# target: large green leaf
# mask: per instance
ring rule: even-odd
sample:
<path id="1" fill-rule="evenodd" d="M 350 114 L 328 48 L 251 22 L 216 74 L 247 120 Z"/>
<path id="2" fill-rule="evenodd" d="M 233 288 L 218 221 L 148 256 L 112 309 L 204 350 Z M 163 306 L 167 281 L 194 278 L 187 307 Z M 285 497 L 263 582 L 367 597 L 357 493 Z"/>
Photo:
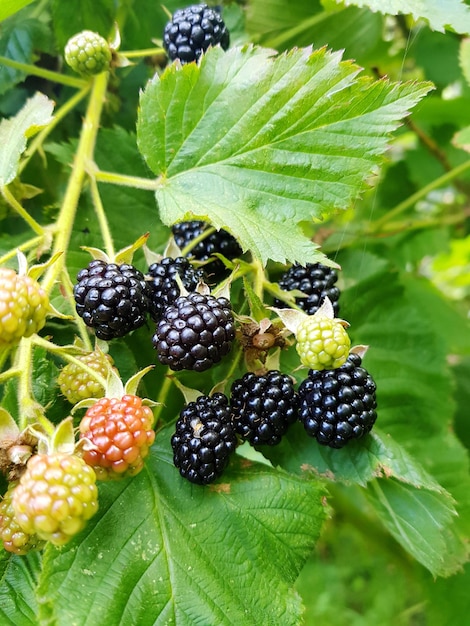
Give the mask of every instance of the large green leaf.
<path id="1" fill-rule="evenodd" d="M 2 3 L 0 7 L 0 21 L 4 20 L 32 2 L 34 0 L 2 0 Z"/>
<path id="2" fill-rule="evenodd" d="M 0 623 L 4 626 L 36 626 L 37 605 L 35 591 L 41 563 L 41 559 L 39 553 L 32 553 L 25 557 L 14 556 L 0 548 Z"/>
<path id="3" fill-rule="evenodd" d="M 365 186 L 365 181 L 376 169 L 387 146 L 388 137 L 407 113 L 429 90 L 430 84 L 393 84 L 356 77 L 360 68 L 349 62 L 341 62 L 341 53 L 325 50 L 298 49 L 276 57 L 271 50 L 254 47 L 232 48 L 226 54 L 219 48 L 210 49 L 199 64 L 171 64 L 161 77 L 155 76 L 142 94 L 137 129 L 139 147 L 149 166 L 158 177 L 156 196 L 163 222 L 169 224 L 182 219 L 207 218 L 218 228 L 226 228 L 238 238 L 243 247 L 262 259 L 316 261 L 318 257 L 313 244 L 302 233 L 299 224 L 347 206 Z"/>
<path id="4" fill-rule="evenodd" d="M 113 0 L 69 0 L 67 3 L 60 0 L 53 0 L 51 4 L 54 32 L 59 50 L 63 49 L 66 43 L 69 38 L 82 30 L 86 29 L 94 31 L 99 33 L 106 38 L 110 35 L 116 13 L 116 7 Z"/>
<path id="5" fill-rule="evenodd" d="M 415 20 L 422 18 L 426 19 L 433 30 L 444 31 L 448 26 L 459 33 L 466 34 L 470 33 L 470 8 L 461 0 L 389 0 L 385 3 L 381 0 L 345 0 L 347 5 L 355 5 L 361 7 L 367 7 L 374 11 L 379 11 L 386 14 L 393 15 L 401 14 L 412 15 Z"/>
<path id="6" fill-rule="evenodd" d="M 222 481 L 208 487 L 195 486 L 184 480 L 173 466 L 169 442 L 170 430 L 166 427 L 158 436 L 145 470 L 134 479 L 100 486 L 100 512 L 75 542 L 67 549 L 46 551 L 39 592 L 41 623 L 53 623 L 59 626 L 94 624 L 148 625 L 170 623 L 177 626 L 199 624 L 233 624 L 250 626 L 257 624 L 293 625 L 298 623 L 301 610 L 300 599 L 291 587 L 318 536 L 326 512 L 321 500 L 324 493 L 321 483 L 305 481 L 281 472 L 236 459 Z"/>

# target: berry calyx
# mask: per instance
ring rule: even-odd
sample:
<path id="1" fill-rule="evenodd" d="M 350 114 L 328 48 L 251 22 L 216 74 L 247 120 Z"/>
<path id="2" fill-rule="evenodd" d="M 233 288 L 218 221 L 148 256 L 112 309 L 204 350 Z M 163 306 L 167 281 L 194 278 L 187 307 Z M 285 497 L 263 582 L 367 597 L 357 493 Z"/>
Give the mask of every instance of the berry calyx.
<path id="1" fill-rule="evenodd" d="M 195 4 L 183 9 L 176 10 L 164 30 L 163 45 L 171 60 L 179 59 L 182 64 L 197 61 L 209 46 L 214 46 L 218 44 L 225 50 L 229 47 L 229 33 L 219 11 L 208 7 L 207 4 Z"/>
<path id="2" fill-rule="evenodd" d="M 0 502 L 0 538 L 6 551 L 22 556 L 33 550 L 41 549 L 44 545 L 44 541 L 40 539 L 37 535 L 31 535 L 23 531 L 17 520 L 12 502 L 13 492 L 16 486 L 16 482 L 11 484 Z"/>
<path id="3" fill-rule="evenodd" d="M 148 283 L 149 288 L 150 306 L 149 310 L 152 319 L 156 322 L 160 319 L 166 306 L 173 303 L 182 293 L 176 279 L 178 275 L 184 288 L 189 292 L 195 291 L 198 284 L 204 277 L 204 270 L 193 267 L 187 258 L 181 256 L 176 258 L 168 257 L 163 258 L 161 261 L 151 264 L 148 269 L 148 273 L 151 278 Z"/>
<path id="4" fill-rule="evenodd" d="M 171 439 L 174 464 L 184 478 L 195 484 L 206 485 L 220 477 L 228 464 L 231 454 L 235 451 L 237 444 L 237 439 L 235 431 L 230 421 L 230 412 L 227 397 L 221 393 L 216 393 L 212 396 L 199 396 L 196 401 L 190 402 L 184 406 L 176 423 L 175 432 Z"/>
<path id="5" fill-rule="evenodd" d="M 86 325 L 94 329 L 96 337 L 107 341 L 124 335 L 142 326 L 146 321 L 146 316 L 149 306 L 149 300 L 146 281 L 142 273 L 129 263 L 120 264 L 107 262 L 101 259 L 95 259 L 77 274 L 77 282 L 74 287 L 74 295 L 77 312 L 84 321 Z"/>
<path id="6" fill-rule="evenodd" d="M 69 363 L 60 371 L 57 381 L 61 392 L 71 404 L 75 404 L 87 398 L 100 398 L 104 396 L 105 388 L 85 369 L 74 363 Z M 113 364 L 113 360 L 110 355 L 105 354 L 101 351 L 96 351 L 75 357 L 87 367 L 95 371 L 106 379 L 109 369 Z"/>
<path id="7" fill-rule="evenodd" d="M 112 56 L 111 50 L 109 44 L 102 36 L 95 32 L 87 30 L 85 30 L 70 38 L 65 47 L 64 54 L 66 63 L 76 72 L 84 76 L 90 76 L 98 74 L 109 69 Z"/>
<path id="8" fill-rule="evenodd" d="M 319 263 L 303 265 L 298 264 L 294 264 L 283 274 L 279 280 L 279 286 L 285 291 L 300 290 L 306 297 L 295 296 L 295 303 L 304 311 L 309 315 L 316 314 L 326 296 L 332 304 L 335 317 L 339 312 L 339 299 L 340 293 L 339 289 L 335 285 L 338 279 L 338 273 L 332 268 Z M 287 305 L 281 300 L 277 298 L 274 302 L 274 306 L 283 308 Z"/>
<path id="9" fill-rule="evenodd" d="M 29 459 L 26 469 L 13 492 L 12 503 L 17 522 L 24 532 L 30 535 L 35 535 L 56 545 L 64 545 L 85 527 L 86 523 L 98 510 L 98 497 L 95 472 L 82 458 L 72 454 L 51 453 L 53 454 L 36 454 Z"/>
<path id="10" fill-rule="evenodd" d="M 27 275 L 18 274 L 14 269 L 0 267 L 0 347 L 13 345 L 19 342 L 22 337 L 29 337 L 33 334 L 38 332 L 44 327 L 49 307 L 49 299 L 47 294 L 36 280 Z"/>
<path id="11" fill-rule="evenodd" d="M 162 317 L 158 323 L 153 338 L 153 345 L 157 351 L 158 361 L 176 371 L 185 369 L 200 372 L 207 370 L 229 353 L 235 336 L 234 319 L 230 302 L 225 296 L 217 298 L 210 294 L 194 292 L 179 297 L 165 309 Z"/>
<path id="12" fill-rule="evenodd" d="M 267 374 L 258 376 L 253 373 L 249 372 L 232 384 L 230 398 L 231 419 L 237 433 L 252 445 L 278 445 L 288 428 L 297 418 L 298 400 L 294 388 L 293 379 L 277 370 L 271 370 Z"/>
<path id="13" fill-rule="evenodd" d="M 345 363 L 339 368 L 332 370 L 310 370 L 308 377 L 300 384 L 298 392 L 300 402 L 299 417 L 308 435 L 315 437 L 318 443 L 335 448 L 340 448 L 346 445 L 350 440 L 361 438 L 371 430 L 377 418 L 376 407 L 376 385 L 373 379 L 366 369 L 361 366 L 362 360 L 359 354 L 351 353 Z"/>
<path id="14" fill-rule="evenodd" d="M 132 394 L 126 394 L 119 398 L 102 398 L 88 408 L 80 424 L 80 439 L 86 439 L 89 444 L 84 447 L 83 457 L 87 464 L 93 467 L 99 480 L 105 480 L 127 476 L 134 476 L 142 470 L 144 461 L 155 438 L 155 433 L 153 429 L 154 416 L 150 407 L 143 404 L 142 399 Z"/>
<path id="15" fill-rule="evenodd" d="M 296 348 L 302 364 L 314 370 L 333 369 L 340 367 L 347 359 L 351 343 L 342 321 L 320 316 L 309 316 L 298 325 L 296 336 Z"/>

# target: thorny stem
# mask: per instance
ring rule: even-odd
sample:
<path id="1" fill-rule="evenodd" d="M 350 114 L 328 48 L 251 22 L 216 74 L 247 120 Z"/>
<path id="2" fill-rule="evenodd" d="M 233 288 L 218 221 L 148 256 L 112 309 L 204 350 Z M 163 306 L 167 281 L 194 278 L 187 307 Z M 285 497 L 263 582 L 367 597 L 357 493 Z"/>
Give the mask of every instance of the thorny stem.
<path id="1" fill-rule="evenodd" d="M 158 179 L 150 179 L 104 171 L 100 170 L 95 166 L 90 172 L 98 182 L 108 183 L 123 186 L 131 187 L 144 190 L 155 191 L 158 187 L 160 183 L 159 183 Z"/>
<path id="2" fill-rule="evenodd" d="M 28 75 L 32 75 L 40 77 L 53 82 L 80 89 L 88 84 L 82 79 L 45 69 L 31 64 L 27 64 L 19 62 L 4 56 L 0 56 L 0 64 L 23 72 Z"/>
<path id="3" fill-rule="evenodd" d="M 22 338 L 18 348 L 15 365 L 20 371 L 18 385 L 17 395 L 19 411 L 19 427 L 22 432 L 28 425 L 39 421 L 47 431 L 52 432 L 53 427 L 44 415 L 42 406 L 35 400 L 32 387 L 33 365 L 33 337 Z"/>
<path id="4" fill-rule="evenodd" d="M 2 265 L 9 260 L 17 256 L 17 251 L 20 250 L 24 252 L 29 249 L 33 248 L 43 240 L 43 236 L 39 236 L 33 238 L 11 250 L 1 257 L 0 258 L 0 265 Z"/>
<path id="5" fill-rule="evenodd" d="M 28 224 L 35 233 L 42 236 L 44 235 L 44 230 L 42 226 L 35 220 L 29 214 L 16 199 L 7 186 L 1 186 L 1 192 L 5 200 Z"/>
<path id="6" fill-rule="evenodd" d="M 86 166 L 93 158 L 94 149 L 102 110 L 106 94 L 108 79 L 108 72 L 103 72 L 95 76 L 75 158 L 71 175 L 69 179 L 62 206 L 57 223 L 57 233 L 52 254 L 60 252 L 66 252 L 70 240 L 76 212 L 86 173 Z M 56 280 L 65 267 L 66 254 L 63 254 L 49 269 L 42 283 L 43 288 L 49 293 L 54 286 Z"/>
<path id="7" fill-rule="evenodd" d="M 115 251 L 112 237 L 105 211 L 104 210 L 95 176 L 91 175 L 90 178 L 90 186 L 93 205 L 96 213 L 104 243 L 105 251 L 112 260 L 115 255 Z"/>

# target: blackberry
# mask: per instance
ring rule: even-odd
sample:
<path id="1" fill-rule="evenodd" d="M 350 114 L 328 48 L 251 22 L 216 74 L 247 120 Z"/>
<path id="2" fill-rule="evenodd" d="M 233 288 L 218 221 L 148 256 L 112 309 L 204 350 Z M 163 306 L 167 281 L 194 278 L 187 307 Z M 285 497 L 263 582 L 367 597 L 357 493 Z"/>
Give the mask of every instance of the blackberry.
<path id="1" fill-rule="evenodd" d="M 319 308 L 326 297 L 329 298 L 333 306 L 335 317 L 337 317 L 339 312 L 339 303 L 340 289 L 334 285 L 338 279 L 338 274 L 334 269 L 319 263 L 303 265 L 297 264 L 292 265 L 281 277 L 279 281 L 279 285 L 284 291 L 298 290 L 306 294 L 306 297 L 296 297 L 295 301 L 299 307 L 309 315 L 313 315 Z M 287 304 L 281 300 L 275 298 L 274 306 L 281 308 L 287 307 Z"/>
<path id="2" fill-rule="evenodd" d="M 175 11 L 170 22 L 165 27 L 163 39 L 163 45 L 171 61 L 179 59 L 182 64 L 197 61 L 200 57 L 209 47 L 219 44 L 224 50 L 228 49 L 230 36 L 218 10 L 210 8 L 205 4 L 197 4 Z"/>
<path id="3" fill-rule="evenodd" d="M 92 260 L 86 268 L 81 270 L 77 276 L 77 283 L 74 287 L 74 295 L 77 313 L 83 318 L 86 325 L 93 328 L 97 337 L 104 340 L 110 340 L 117 337 L 121 337 L 143 325 L 146 320 L 146 314 L 150 305 L 148 294 L 148 288 L 143 274 L 133 266 L 129 264 L 118 265 L 100 260 Z"/>
<path id="4" fill-rule="evenodd" d="M 335 448 L 340 448 L 344 446 L 352 439 L 358 439 L 370 431 L 377 418 L 376 407 L 376 385 L 369 373 L 361 365 L 361 359 L 359 355 L 352 353 L 343 366 L 333 370 L 310 370 L 308 378 L 300 384 L 298 392 L 300 401 L 299 418 L 303 424 L 307 434 L 317 439 L 318 443 Z"/>
<path id="5" fill-rule="evenodd" d="M 172 305 L 167 306 L 162 317 L 158 323 L 153 338 L 153 343 L 161 363 L 169 366 L 172 370 L 177 371 L 184 369 L 200 372 L 207 370 L 214 364 L 220 361 L 231 349 L 235 334 L 233 313 L 228 299 L 193 292 L 185 296 L 179 296 Z"/>
<path id="6" fill-rule="evenodd" d="M 258 376 L 250 372 L 232 383 L 230 400 L 231 418 L 237 433 L 252 445 L 264 444 L 272 446 L 278 444 L 290 425 L 297 419 L 298 400 L 291 377 L 273 369 L 265 375 Z"/>
<path id="7" fill-rule="evenodd" d="M 148 282 L 150 301 L 150 315 L 154 321 L 158 321 L 161 317 L 166 306 L 173 303 L 180 295 L 180 289 L 176 281 L 176 275 L 180 276 L 182 284 L 189 292 L 194 292 L 199 281 L 204 279 L 204 273 L 202 269 L 196 269 L 190 264 L 189 260 L 183 257 L 171 258 L 173 257 L 165 257 L 160 262 L 151 264 L 148 269 L 148 273 L 152 279 Z"/>
<path id="8" fill-rule="evenodd" d="M 174 464 L 182 476 L 193 483 L 204 485 L 208 484 L 221 476 L 229 461 L 230 456 L 237 447 L 237 439 L 235 431 L 230 421 L 230 412 L 228 404 L 228 399 L 223 393 L 216 393 L 212 396 L 199 396 L 195 402 L 191 402 L 184 406 L 176 423 L 176 428 L 171 440 Z"/>
<path id="9" fill-rule="evenodd" d="M 207 261 L 215 253 L 219 253 L 230 260 L 240 256 L 242 254 L 242 250 L 237 241 L 231 234 L 224 230 L 219 230 L 210 234 L 194 246 L 187 255 L 198 261 Z M 177 246 L 182 249 L 192 242 L 195 238 L 200 236 L 210 226 L 207 222 L 195 220 L 177 223 L 172 228 L 173 237 Z M 216 283 L 223 279 L 229 273 L 221 260 L 214 256 L 213 258 L 205 267 L 208 277 L 208 281 Z"/>

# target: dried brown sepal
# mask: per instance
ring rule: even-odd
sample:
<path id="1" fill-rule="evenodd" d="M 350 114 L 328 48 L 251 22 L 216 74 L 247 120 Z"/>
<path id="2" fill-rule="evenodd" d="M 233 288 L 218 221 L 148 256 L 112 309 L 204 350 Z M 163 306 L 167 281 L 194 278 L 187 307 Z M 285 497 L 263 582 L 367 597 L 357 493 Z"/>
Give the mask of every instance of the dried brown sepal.
<path id="1" fill-rule="evenodd" d="M 236 338 L 242 347 L 244 353 L 246 365 L 249 371 L 257 371 L 262 370 L 267 358 L 269 352 L 277 348 L 281 349 L 287 347 L 290 343 L 286 336 L 285 328 L 282 325 L 265 318 L 258 322 L 250 318 L 244 318 L 237 329 Z"/>
<path id="2" fill-rule="evenodd" d="M 9 481 L 14 481 L 19 480 L 26 467 L 26 463 L 32 455 L 36 453 L 38 440 L 27 428 L 14 439 L 3 438 L 0 442 L 0 470 Z"/>

